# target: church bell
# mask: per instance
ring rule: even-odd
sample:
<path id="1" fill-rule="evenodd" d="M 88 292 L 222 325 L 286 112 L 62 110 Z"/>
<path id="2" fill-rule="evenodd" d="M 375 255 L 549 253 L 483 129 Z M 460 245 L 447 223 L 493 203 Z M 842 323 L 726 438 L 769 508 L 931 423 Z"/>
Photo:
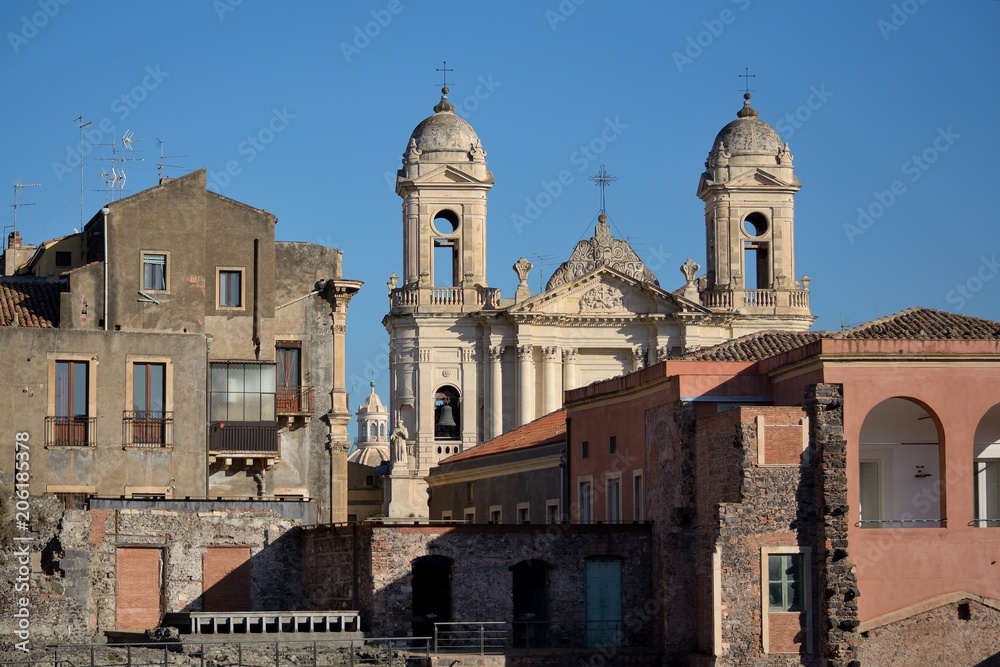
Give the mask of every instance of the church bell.
<path id="1" fill-rule="evenodd" d="M 445 402 L 440 408 L 438 420 L 435 426 L 442 427 L 453 427 L 457 426 L 453 416 L 452 409 L 449 403 Z"/>

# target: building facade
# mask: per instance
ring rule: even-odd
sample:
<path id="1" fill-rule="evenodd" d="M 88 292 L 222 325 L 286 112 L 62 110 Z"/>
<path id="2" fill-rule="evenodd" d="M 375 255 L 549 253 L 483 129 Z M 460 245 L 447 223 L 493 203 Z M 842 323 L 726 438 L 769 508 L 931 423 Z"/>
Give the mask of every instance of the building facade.
<path id="1" fill-rule="evenodd" d="M 1 418 L 9 431 L 27 433 L 36 447 L 30 491 L 59 494 L 74 505 L 91 496 L 161 498 L 262 498 L 312 501 L 317 521 L 346 520 L 348 410 L 343 378 L 347 304 L 361 283 L 343 279 L 341 252 L 311 244 L 275 241 L 275 216 L 208 191 L 203 169 L 109 204 L 78 233 L 41 246 L 16 276 L 4 277 L 1 338 L 9 360 L 0 368 Z M 13 441 L 2 444 L 13 460 Z"/>
<path id="2" fill-rule="evenodd" d="M 625 240 L 613 238 L 605 211 L 601 209 L 593 237 L 579 243 L 569 259 L 554 272 L 542 293 L 532 295 L 527 280 L 532 266 L 523 256 L 512 265 L 520 281 L 512 299 L 487 284 L 487 196 L 494 183 L 480 139 L 468 122 L 456 115 L 445 90 L 434 114 L 422 121 L 411 134 L 395 187 L 403 202 L 403 270 L 389 279 L 390 311 L 383 321 L 390 336 L 390 402 L 394 427 L 403 425 L 407 452 L 404 464 L 394 464 L 389 482 L 386 509 L 388 516 L 427 516 L 426 475 L 441 460 L 561 408 L 563 391 L 634 371 L 671 356 L 763 329 L 806 330 L 812 323 L 807 278 L 795 279 L 793 198 L 799 187 L 789 149 L 770 126 L 758 119 L 747 98 L 740 113 L 716 136 L 698 192 L 706 204 L 707 274 L 698 277 L 699 266 L 689 259 L 680 269 L 686 280 L 678 290 L 666 290 Z"/>
<path id="3" fill-rule="evenodd" d="M 568 393 L 570 513 L 582 522 L 624 522 L 640 514 L 653 522 L 663 603 L 665 656 L 712 656 L 715 665 L 835 664 L 928 664 L 962 657 L 960 664 L 992 664 L 1000 650 L 994 629 L 1000 625 L 1000 579 L 993 570 L 1000 550 L 997 468 L 1000 422 L 1000 323 L 918 307 L 839 333 L 762 332 L 707 348 L 635 373 Z"/>

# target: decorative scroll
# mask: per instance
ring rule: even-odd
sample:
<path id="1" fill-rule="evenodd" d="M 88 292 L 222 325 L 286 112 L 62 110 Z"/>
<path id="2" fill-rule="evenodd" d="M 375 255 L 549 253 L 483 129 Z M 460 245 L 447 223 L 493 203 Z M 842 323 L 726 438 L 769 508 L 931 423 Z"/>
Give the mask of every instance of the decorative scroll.
<path id="1" fill-rule="evenodd" d="M 626 240 L 612 237 L 610 227 L 602 221 L 595 229 L 595 234 L 592 238 L 578 243 L 570 258 L 558 268 L 548 282 L 545 290 L 550 290 L 587 274 L 601 266 L 606 266 L 639 281 L 659 285 L 655 276 L 644 264 Z"/>

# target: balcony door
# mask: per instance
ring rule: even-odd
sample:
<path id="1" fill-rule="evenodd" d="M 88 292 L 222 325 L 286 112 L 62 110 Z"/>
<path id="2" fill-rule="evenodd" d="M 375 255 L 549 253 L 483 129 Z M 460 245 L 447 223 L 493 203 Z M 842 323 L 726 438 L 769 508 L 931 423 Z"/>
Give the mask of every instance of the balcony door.
<path id="1" fill-rule="evenodd" d="M 84 361 L 56 361 L 56 368 L 54 445 L 75 445 L 84 446 L 88 444 L 88 363 Z"/>
<path id="2" fill-rule="evenodd" d="M 137 444 L 163 444 L 165 440 L 166 410 L 166 368 L 164 363 L 143 363 L 133 364 L 133 405 L 134 415 L 132 427 L 132 443 Z"/>
<path id="3" fill-rule="evenodd" d="M 297 341 L 278 341 L 276 347 L 277 377 L 277 412 L 281 414 L 302 412 L 301 369 L 301 343 Z"/>

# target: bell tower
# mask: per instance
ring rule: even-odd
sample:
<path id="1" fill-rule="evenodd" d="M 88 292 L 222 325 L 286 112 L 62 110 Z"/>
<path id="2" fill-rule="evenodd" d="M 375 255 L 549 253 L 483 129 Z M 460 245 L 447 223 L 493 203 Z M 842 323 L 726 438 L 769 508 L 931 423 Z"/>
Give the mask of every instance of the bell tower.
<path id="1" fill-rule="evenodd" d="M 724 127 L 715 138 L 698 189 L 698 195 L 705 203 L 707 272 L 699 288 L 702 304 L 714 310 L 735 313 L 734 335 L 765 329 L 807 330 L 813 322 L 809 305 L 809 278 L 804 276 L 800 282 L 795 275 L 794 248 L 794 197 L 802 185 L 795 175 L 789 147 L 771 126 L 758 118 L 758 113 L 750 104 L 751 93 L 745 92 L 743 106 L 736 119 Z"/>
<path id="2" fill-rule="evenodd" d="M 479 138 L 469 123 L 454 113 L 455 107 L 447 100 L 448 88 L 443 87 L 441 100 L 434 108 L 435 113 L 420 123 L 411 134 L 397 178 L 396 192 L 403 200 L 403 288 L 416 289 L 419 304 L 431 304 L 435 288 L 439 296 L 447 295 L 450 305 L 472 307 L 475 303 L 474 297 L 477 286 L 486 287 L 486 196 L 493 183 Z"/>
<path id="3" fill-rule="evenodd" d="M 478 315 L 485 309 L 496 309 L 500 291 L 487 287 L 486 270 L 487 195 L 494 182 L 485 162 L 486 154 L 472 125 L 456 114 L 446 85 L 432 115 L 420 122 L 410 135 L 397 176 L 396 192 L 402 199 L 403 276 L 393 275 L 388 282 L 390 310 L 383 322 L 390 336 L 390 429 L 393 456 L 385 512 L 390 517 L 427 516 L 428 497 L 425 477 L 438 461 L 479 443 L 485 417 L 479 396 L 483 364 Z"/>

